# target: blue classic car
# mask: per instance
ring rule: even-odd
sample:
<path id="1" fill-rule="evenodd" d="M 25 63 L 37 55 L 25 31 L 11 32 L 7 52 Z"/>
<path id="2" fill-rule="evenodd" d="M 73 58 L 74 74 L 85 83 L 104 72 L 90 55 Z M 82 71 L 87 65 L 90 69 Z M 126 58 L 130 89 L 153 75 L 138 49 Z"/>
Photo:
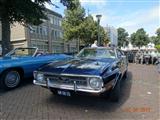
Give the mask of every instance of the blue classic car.
<path id="1" fill-rule="evenodd" d="M 120 88 L 120 83 L 122 79 L 122 77 L 126 77 L 127 73 L 128 63 L 124 54 L 121 50 L 114 48 L 99 47 L 97 48 L 85 48 L 74 58 L 70 60 L 63 61 L 51 63 L 40 68 L 36 71 L 34 73 L 34 84 L 39 85 L 45 87 L 49 89 L 55 94 L 70 96 L 75 93 L 85 93 L 90 94 L 107 96 L 108 98 L 108 93 L 110 93 L 110 97 L 112 101 L 117 101 L 119 100 Z"/>
<path id="2" fill-rule="evenodd" d="M 13 50 L 7 54 L 3 57 L 0 57 L 0 87 L 5 89 L 9 89 L 17 87 L 22 79 L 24 78 L 33 77 L 33 71 L 45 64 L 47 64 L 54 61 L 67 59 L 71 57 L 68 56 L 63 54 L 49 54 L 44 55 L 42 52 L 38 51 L 38 48 L 30 47 L 32 48 L 17 48 Z"/>

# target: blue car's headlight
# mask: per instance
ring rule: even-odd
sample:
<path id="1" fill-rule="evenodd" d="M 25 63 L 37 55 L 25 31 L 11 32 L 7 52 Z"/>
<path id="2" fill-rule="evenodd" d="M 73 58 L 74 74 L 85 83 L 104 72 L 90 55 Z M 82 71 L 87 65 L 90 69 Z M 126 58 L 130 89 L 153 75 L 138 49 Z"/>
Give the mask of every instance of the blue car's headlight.
<path id="1" fill-rule="evenodd" d="M 41 73 L 37 73 L 36 78 L 37 81 L 43 82 L 44 79 L 44 75 Z"/>
<path id="2" fill-rule="evenodd" d="M 94 89 L 101 89 L 103 85 L 103 83 L 101 79 L 99 78 L 90 78 L 89 81 L 90 87 Z"/>

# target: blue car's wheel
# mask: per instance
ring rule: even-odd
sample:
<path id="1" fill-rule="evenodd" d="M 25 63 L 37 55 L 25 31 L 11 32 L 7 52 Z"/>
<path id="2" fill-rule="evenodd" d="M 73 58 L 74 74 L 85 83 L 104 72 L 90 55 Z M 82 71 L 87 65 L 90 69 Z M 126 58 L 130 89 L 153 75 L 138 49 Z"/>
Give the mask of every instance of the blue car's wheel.
<path id="1" fill-rule="evenodd" d="M 112 89 L 110 95 L 110 100 L 113 102 L 118 102 L 120 97 L 120 80 L 118 80 L 114 88 L 113 87 L 113 91 Z"/>
<path id="2" fill-rule="evenodd" d="M 11 89 L 17 87 L 19 85 L 21 78 L 21 77 L 18 71 L 13 70 L 9 70 L 9 71 L 4 72 L 1 79 L 2 83 L 2 87 L 5 89 Z"/>

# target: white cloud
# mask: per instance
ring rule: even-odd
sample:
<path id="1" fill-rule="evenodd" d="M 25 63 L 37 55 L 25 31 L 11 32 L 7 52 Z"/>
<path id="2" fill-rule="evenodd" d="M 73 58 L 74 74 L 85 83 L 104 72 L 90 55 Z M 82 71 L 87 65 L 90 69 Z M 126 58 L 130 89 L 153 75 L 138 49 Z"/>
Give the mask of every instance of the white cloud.
<path id="1" fill-rule="evenodd" d="M 150 35 L 154 35 L 155 31 L 160 25 L 160 7 L 158 6 L 156 6 L 152 8 L 147 10 L 140 10 L 133 12 L 130 14 L 122 14 L 118 15 L 112 11 L 109 11 L 105 8 L 98 9 L 97 12 L 92 14 L 93 15 L 95 20 L 96 20 L 96 14 L 101 14 L 102 16 L 100 24 L 103 26 L 110 25 L 116 27 L 116 28 L 121 27 L 125 28 L 129 33 L 130 34 L 134 32 L 138 29 L 140 28 L 144 28 L 147 32 Z M 108 12 L 103 12 L 106 11 Z"/>
<path id="2" fill-rule="evenodd" d="M 120 13 L 120 11 L 114 11 L 117 10 L 117 9 L 113 7 L 113 9 L 109 9 L 108 7 L 110 4 L 110 2 L 115 2 L 117 1 L 115 0 L 112 1 L 108 0 L 80 0 L 82 6 L 86 9 L 86 13 L 87 13 L 87 9 L 91 11 L 88 12 L 93 15 L 93 16 L 96 21 L 96 16 L 97 14 L 101 14 L 102 16 L 100 23 L 103 26 L 109 25 L 108 24 L 117 28 L 120 27 L 124 27 L 129 33 L 130 34 L 134 32 L 138 29 L 140 28 L 144 28 L 150 35 L 153 35 L 155 31 L 160 25 L 160 6 L 156 6 L 151 9 L 138 9 L 129 13 L 128 15 L 128 12 L 124 13 Z M 60 9 L 56 9 L 54 6 L 47 4 L 46 3 L 46 7 L 52 10 L 59 11 L 61 11 L 60 13 L 64 13 L 62 9 L 64 7 L 60 5 Z M 59 0 L 52 0 L 52 2 L 59 5 Z M 116 2 L 122 2 L 124 2 L 120 0 Z M 126 0 L 124 1 L 127 2 Z M 137 0 L 135 1 L 138 2 Z M 149 1 L 152 2 L 154 1 Z M 157 2 L 156 0 L 155 2 Z M 144 8 L 143 6 L 142 8 Z"/>
<path id="3" fill-rule="evenodd" d="M 156 29 L 159 27 L 160 23 L 160 7 L 158 6 L 157 6 L 153 8 L 148 10 L 143 11 L 139 11 L 132 14 L 133 15 L 122 16 L 122 18 L 121 23 L 116 25 L 116 27 L 122 27 L 126 28 L 129 33 L 131 34 L 131 33 L 136 31 L 137 29 L 142 28 L 147 29 L 147 32 L 151 35 L 153 35 Z"/>
<path id="4" fill-rule="evenodd" d="M 53 6 L 51 4 L 45 3 L 45 7 L 51 10 L 53 9 Z"/>

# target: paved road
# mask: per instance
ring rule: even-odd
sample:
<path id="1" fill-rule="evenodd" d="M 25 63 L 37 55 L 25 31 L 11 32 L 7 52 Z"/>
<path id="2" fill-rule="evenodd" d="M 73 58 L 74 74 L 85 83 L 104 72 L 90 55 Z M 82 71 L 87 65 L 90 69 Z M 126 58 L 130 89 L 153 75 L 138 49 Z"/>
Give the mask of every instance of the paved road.
<path id="1" fill-rule="evenodd" d="M 123 119 L 128 120 L 160 120 L 160 97 L 159 99 L 160 93 L 160 75 L 156 70 L 155 66 L 151 66 L 130 64 L 129 66 L 128 79 L 124 81 L 122 86 L 123 88 L 121 93 L 122 95 L 121 99 L 119 103 L 112 103 L 105 99 L 96 97 L 79 96 L 69 97 L 54 96 L 51 92 L 46 89 L 33 85 L 31 81 L 26 81 L 18 88 L 11 91 L 6 92 L 1 90 L 0 93 L 0 119 L 3 120 L 43 120 L 41 119 L 48 120 L 60 120 L 64 119 L 71 120 L 85 120 L 83 119 L 90 120 L 104 120 L 102 119 L 111 120 L 119 120 Z"/>

